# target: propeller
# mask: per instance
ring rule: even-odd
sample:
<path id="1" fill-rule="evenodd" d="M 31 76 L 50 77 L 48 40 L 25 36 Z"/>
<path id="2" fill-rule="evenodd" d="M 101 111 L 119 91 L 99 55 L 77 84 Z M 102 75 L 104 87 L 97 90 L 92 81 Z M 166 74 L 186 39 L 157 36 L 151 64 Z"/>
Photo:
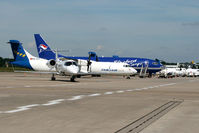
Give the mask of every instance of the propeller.
<path id="1" fill-rule="evenodd" d="M 89 71 L 90 65 L 93 63 L 89 60 L 91 60 L 91 54 L 89 54 L 89 57 L 87 61 L 87 71 Z"/>
<path id="2" fill-rule="evenodd" d="M 162 60 L 156 58 L 155 61 L 162 64 L 162 65 L 166 65 L 166 61 Z"/>
<path id="3" fill-rule="evenodd" d="M 96 56 L 96 60 L 98 63 L 99 60 L 97 54 Z"/>
<path id="4" fill-rule="evenodd" d="M 156 62 L 160 62 L 160 60 L 156 58 L 155 60 Z"/>
<path id="5" fill-rule="evenodd" d="M 90 52 L 92 51 L 88 52 L 89 56 L 88 60 L 87 61 L 87 70 L 88 72 L 91 64 L 92 64 L 91 59 L 91 57 L 95 57 L 95 61 L 99 61 L 98 57 L 95 52 Z"/>

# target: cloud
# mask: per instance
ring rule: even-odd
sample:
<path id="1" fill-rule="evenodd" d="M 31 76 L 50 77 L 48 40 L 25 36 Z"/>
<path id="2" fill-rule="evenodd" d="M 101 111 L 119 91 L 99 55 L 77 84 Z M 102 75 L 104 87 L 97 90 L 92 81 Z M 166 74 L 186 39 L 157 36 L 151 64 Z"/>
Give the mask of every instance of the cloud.
<path id="1" fill-rule="evenodd" d="M 33 54 L 37 55 L 36 49 L 32 35 L 34 33 L 40 33 L 48 37 L 43 39 L 49 40 L 52 46 L 67 49 L 74 49 L 69 53 L 78 56 L 85 55 L 89 49 L 96 50 L 102 55 L 110 56 L 112 54 L 116 54 L 120 56 L 129 56 L 146 57 L 151 58 L 155 56 L 165 57 L 168 60 L 174 60 L 181 59 L 184 53 L 191 53 L 187 57 L 193 58 L 193 51 L 197 49 L 199 40 L 198 36 L 199 16 L 198 2 L 194 0 L 180 0 L 169 0 L 165 1 L 151 0 L 128 0 L 124 1 L 120 0 L 87 0 L 83 1 L 79 0 L 67 1 L 58 1 L 49 0 L 48 2 L 36 0 L 32 1 L 18 0 L 20 1 L 10 0 L 8 1 L 0 1 L 0 15 L 1 19 L 0 24 L 0 28 L 1 44 L 2 44 L 11 39 L 17 39 L 23 42 L 25 48 Z M 0 49 L 0 56 L 8 57 L 11 51 L 7 44 L 6 46 L 8 50 Z M 192 47 L 189 51 L 185 48 Z M 196 59 L 198 56 L 194 55 Z"/>

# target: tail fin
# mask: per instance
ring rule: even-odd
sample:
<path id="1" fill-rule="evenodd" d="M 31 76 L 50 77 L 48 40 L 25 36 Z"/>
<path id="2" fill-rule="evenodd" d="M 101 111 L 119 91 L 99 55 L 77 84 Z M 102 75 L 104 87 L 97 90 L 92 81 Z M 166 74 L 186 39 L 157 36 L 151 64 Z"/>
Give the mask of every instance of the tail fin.
<path id="1" fill-rule="evenodd" d="M 34 34 L 35 39 L 37 47 L 37 50 L 40 58 L 47 59 L 47 60 L 54 59 L 55 59 L 55 54 L 46 43 L 42 38 L 40 35 L 41 34 Z"/>
<path id="2" fill-rule="evenodd" d="M 27 68 L 32 69 L 31 64 L 30 66 L 29 57 L 27 56 L 31 56 L 28 52 L 23 49 L 22 43 L 21 43 L 17 40 L 9 40 L 11 41 L 7 42 L 11 44 L 11 48 L 13 53 L 14 59 L 14 61 L 10 63 L 12 64 L 23 67 Z"/>

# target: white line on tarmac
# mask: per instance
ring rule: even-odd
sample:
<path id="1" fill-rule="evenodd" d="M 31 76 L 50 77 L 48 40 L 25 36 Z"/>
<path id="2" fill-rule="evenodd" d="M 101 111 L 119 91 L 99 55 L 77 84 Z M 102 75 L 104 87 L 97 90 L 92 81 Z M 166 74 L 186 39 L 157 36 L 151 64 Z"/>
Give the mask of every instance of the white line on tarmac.
<path id="1" fill-rule="evenodd" d="M 98 93 L 94 93 L 96 94 L 92 94 L 88 95 L 89 97 L 100 96 L 102 94 Z"/>
<path id="2" fill-rule="evenodd" d="M 146 86 L 145 88 L 141 88 L 141 90 L 147 90 L 148 88 Z"/>
<path id="3" fill-rule="evenodd" d="M 122 90 L 118 90 L 120 91 L 116 91 L 116 93 L 124 93 L 124 91 Z"/>
<path id="4" fill-rule="evenodd" d="M 27 110 L 31 109 L 32 107 L 41 106 L 38 104 L 31 104 L 33 105 L 29 105 L 18 107 L 16 108 L 18 109 L 7 111 L 2 112 L 4 113 L 14 113 Z"/>
<path id="5" fill-rule="evenodd" d="M 105 92 L 104 95 L 110 95 L 114 93 L 115 92 Z"/>
<path id="6" fill-rule="evenodd" d="M 28 88 L 32 86 L 27 86 L 29 85 L 25 86 L 24 87 Z"/>
<path id="7" fill-rule="evenodd" d="M 153 86 L 153 88 L 158 88 L 160 86 Z"/>
<path id="8" fill-rule="evenodd" d="M 128 89 L 130 90 L 126 90 L 126 92 L 130 92 L 135 90 L 132 89 Z"/>
<path id="9" fill-rule="evenodd" d="M 47 104 L 43 104 L 41 105 L 48 106 L 58 104 L 59 104 L 64 101 L 66 100 L 64 99 L 59 99 L 55 100 L 49 101 L 48 102 Z"/>
<path id="10" fill-rule="evenodd" d="M 82 98 L 86 96 L 84 95 L 79 95 L 78 96 L 74 96 L 71 98 L 66 100 L 72 101 L 75 100 L 83 99 Z"/>
<path id="11" fill-rule="evenodd" d="M 32 109 L 33 107 L 42 106 L 49 106 L 57 104 L 61 104 L 63 102 L 67 100 L 70 101 L 78 100 L 82 99 L 86 97 L 93 97 L 103 95 L 100 93 L 93 93 L 95 94 L 83 95 L 72 96 L 72 98 L 66 99 L 60 99 L 48 101 L 48 103 L 44 104 L 35 104 L 23 106 L 17 107 L 18 108 L 14 110 L 4 111 L 0 111 L 0 114 L 13 113 L 19 112 Z M 178 83 L 171 83 L 169 84 L 165 84 L 153 86 L 147 87 L 142 88 L 130 89 L 123 91 L 125 90 L 120 90 L 113 92 L 105 92 L 104 95 L 110 95 L 116 93 L 121 93 L 134 91 L 138 91 L 150 89 L 155 88 L 161 87 L 174 85 Z"/>
<path id="12" fill-rule="evenodd" d="M 133 90 L 140 91 L 142 90 L 138 88 L 137 88 Z"/>

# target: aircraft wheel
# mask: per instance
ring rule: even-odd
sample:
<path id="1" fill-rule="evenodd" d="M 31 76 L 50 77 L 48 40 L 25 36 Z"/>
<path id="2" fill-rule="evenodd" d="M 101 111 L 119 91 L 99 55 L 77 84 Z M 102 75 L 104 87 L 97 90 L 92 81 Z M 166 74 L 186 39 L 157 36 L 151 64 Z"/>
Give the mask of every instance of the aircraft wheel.
<path id="1" fill-rule="evenodd" d="M 51 80 L 54 81 L 57 79 L 55 77 L 51 77 Z"/>
<path id="2" fill-rule="evenodd" d="M 75 78 L 77 77 L 73 76 L 72 76 L 70 80 L 71 82 L 75 82 Z"/>
<path id="3" fill-rule="evenodd" d="M 130 76 L 127 76 L 126 79 L 130 79 Z"/>

